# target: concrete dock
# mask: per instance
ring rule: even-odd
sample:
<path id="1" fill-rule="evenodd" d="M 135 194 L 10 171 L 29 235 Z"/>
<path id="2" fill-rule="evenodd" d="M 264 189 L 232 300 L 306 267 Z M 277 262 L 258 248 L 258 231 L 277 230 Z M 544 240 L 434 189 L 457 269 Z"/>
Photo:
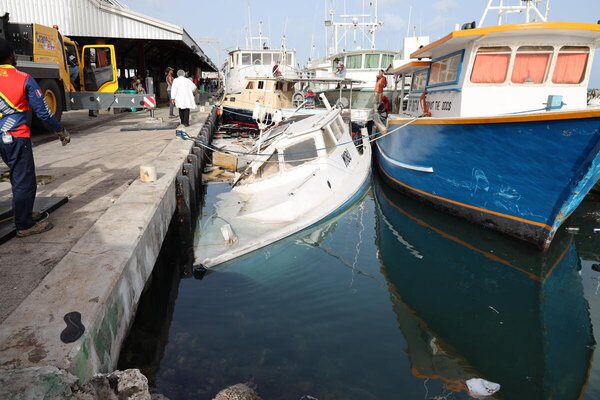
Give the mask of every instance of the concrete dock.
<path id="1" fill-rule="evenodd" d="M 38 196 L 69 196 L 69 202 L 50 215 L 55 227 L 51 231 L 27 238 L 14 238 L 0 247 L 0 394 L 0 398 L 21 389 L 43 398 L 43 390 L 59 391 L 73 376 L 84 382 L 97 372 L 106 372 L 115 367 L 123 340 L 134 316 L 139 298 L 154 265 L 168 227 L 177 206 L 175 182 L 194 144 L 176 137 L 174 129 L 165 130 L 121 131 L 123 126 L 145 121 L 150 113 L 142 112 L 102 116 L 90 119 L 84 111 L 64 114 L 63 122 L 73 135 L 71 144 L 63 148 L 57 140 L 38 139 L 34 151 L 37 175 L 49 175 L 51 182 L 38 187 Z M 81 313 L 85 334 L 73 343 L 63 343 L 59 335 L 67 327 L 63 316 L 74 311 Z M 191 136 L 197 135 L 210 110 L 209 106 L 202 113 L 198 108 L 192 114 L 192 125 L 184 130 Z M 143 183 L 139 179 L 139 165 L 156 165 L 158 179 L 152 183 Z M 0 198 L 10 197 L 10 183 L 0 183 Z M 156 115 L 167 121 L 167 109 L 158 109 Z M 8 388 L 6 382 L 16 386 Z"/>

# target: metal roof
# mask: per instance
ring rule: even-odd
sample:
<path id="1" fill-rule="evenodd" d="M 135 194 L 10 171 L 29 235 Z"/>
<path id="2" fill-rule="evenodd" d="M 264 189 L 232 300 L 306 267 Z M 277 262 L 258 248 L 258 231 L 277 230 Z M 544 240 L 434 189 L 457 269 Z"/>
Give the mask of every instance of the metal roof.
<path id="1" fill-rule="evenodd" d="M 37 23 L 48 26 L 58 25 L 61 32 L 67 36 L 76 36 L 108 38 L 163 40 L 181 41 L 210 65 L 217 69 L 212 62 L 190 35 L 182 27 L 141 14 L 124 7 L 118 0 L 0 0 L 1 13 L 9 12 L 11 22 L 32 23 Z"/>

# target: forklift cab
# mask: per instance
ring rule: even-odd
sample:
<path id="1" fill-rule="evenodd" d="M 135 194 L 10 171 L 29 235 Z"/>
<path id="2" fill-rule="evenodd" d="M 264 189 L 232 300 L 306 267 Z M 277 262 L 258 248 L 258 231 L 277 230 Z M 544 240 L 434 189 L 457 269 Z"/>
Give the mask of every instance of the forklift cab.
<path id="1" fill-rule="evenodd" d="M 79 75 L 82 91 L 87 92 L 115 92 L 118 88 L 116 61 L 115 50 L 113 45 L 85 45 L 82 50 L 82 56 L 80 64 L 80 73 Z"/>

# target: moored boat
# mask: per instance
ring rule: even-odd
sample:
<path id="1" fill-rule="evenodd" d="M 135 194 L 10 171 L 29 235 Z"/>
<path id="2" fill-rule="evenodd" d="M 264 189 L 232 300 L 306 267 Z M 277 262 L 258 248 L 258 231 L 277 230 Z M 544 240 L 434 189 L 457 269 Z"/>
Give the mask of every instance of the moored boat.
<path id="1" fill-rule="evenodd" d="M 214 266 L 261 248 L 309 227 L 344 210 L 366 190 L 370 181 L 371 147 L 364 128 L 362 140 L 351 138 L 349 126 L 341 117 L 341 109 L 334 107 L 325 113 L 288 120 L 261 135 L 254 159 L 236 181 L 232 191 L 222 194 L 215 206 L 214 212 L 202 221 L 195 243 L 197 261 L 207 267 Z"/>
<path id="2" fill-rule="evenodd" d="M 490 228 L 531 243 L 543 249 L 548 248 L 557 229 L 576 208 L 600 177 L 600 108 L 587 106 L 587 91 L 596 45 L 600 37 L 600 24 L 543 21 L 475 28 L 470 24 L 414 52 L 411 57 L 423 59 L 397 68 L 395 73 L 412 75 L 412 83 L 406 112 L 390 115 L 376 148 L 379 169 L 391 185 L 439 208 Z M 533 10 L 536 4 L 527 4 Z"/>
<path id="3" fill-rule="evenodd" d="M 442 381 L 446 389 L 453 391 L 468 391 L 465 382 L 473 378 L 480 378 L 502 385 L 494 399 L 581 399 L 589 379 L 591 361 L 594 357 L 595 343 L 588 303 L 584 294 L 584 283 L 581 276 L 582 264 L 575 249 L 575 237 L 561 229 L 547 253 L 531 252 L 530 247 L 493 232 L 478 233 L 465 222 L 430 209 L 411 199 L 404 198 L 375 179 L 373 190 L 377 204 L 376 237 L 379 256 L 401 330 L 406 339 L 411 371 L 416 378 Z"/>

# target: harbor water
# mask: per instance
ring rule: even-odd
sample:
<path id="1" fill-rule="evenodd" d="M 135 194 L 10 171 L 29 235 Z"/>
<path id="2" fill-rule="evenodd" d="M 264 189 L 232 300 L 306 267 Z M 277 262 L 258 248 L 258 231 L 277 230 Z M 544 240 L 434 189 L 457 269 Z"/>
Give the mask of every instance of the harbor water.
<path id="1" fill-rule="evenodd" d="M 151 285 L 142 297 L 135 321 L 120 357 L 119 369 L 139 367 L 148 378 L 152 389 L 172 399 L 212 399 L 222 388 L 247 381 L 263 399 L 469 399 L 466 381 L 478 377 L 502 385 L 494 399 L 600 399 L 600 362 L 595 351 L 594 327 L 600 327 L 600 232 L 600 203 L 588 199 L 563 226 L 548 252 L 541 253 L 529 246 L 432 209 L 389 189 L 375 176 L 371 191 L 341 214 L 314 227 L 203 274 L 183 264 L 176 251 L 165 248 Z M 217 194 L 228 187 L 223 184 L 208 184 L 203 219 L 210 215 Z"/>

